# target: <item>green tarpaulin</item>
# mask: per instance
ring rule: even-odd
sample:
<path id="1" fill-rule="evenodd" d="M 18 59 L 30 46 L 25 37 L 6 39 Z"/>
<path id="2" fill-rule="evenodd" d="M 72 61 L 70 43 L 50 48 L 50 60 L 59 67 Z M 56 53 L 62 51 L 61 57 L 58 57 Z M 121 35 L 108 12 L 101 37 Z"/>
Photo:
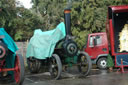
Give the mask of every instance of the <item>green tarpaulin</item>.
<path id="1" fill-rule="evenodd" d="M 48 31 L 43 32 L 39 29 L 35 30 L 34 33 L 34 34 L 30 40 L 30 42 L 28 44 L 26 56 L 27 58 L 32 57 L 34 57 L 38 59 L 46 59 L 47 57 L 51 57 L 51 56 L 54 51 L 55 46 L 58 41 L 64 38 L 66 34 L 65 31 L 65 25 L 62 21 L 55 29 Z"/>

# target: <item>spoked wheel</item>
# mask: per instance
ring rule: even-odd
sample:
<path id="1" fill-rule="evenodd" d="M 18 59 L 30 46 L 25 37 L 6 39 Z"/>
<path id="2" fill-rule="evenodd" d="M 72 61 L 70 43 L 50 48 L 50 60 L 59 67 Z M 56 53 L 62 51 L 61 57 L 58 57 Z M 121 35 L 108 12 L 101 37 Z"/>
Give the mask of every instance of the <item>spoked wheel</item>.
<path id="1" fill-rule="evenodd" d="M 40 71 L 41 67 L 41 61 L 37 59 L 33 58 L 28 58 L 27 60 L 29 71 L 32 73 L 38 73 Z"/>
<path id="2" fill-rule="evenodd" d="M 91 60 L 88 55 L 89 54 L 87 54 L 84 52 L 80 52 L 78 59 L 78 68 L 79 72 L 83 75 L 81 76 L 87 76 L 91 70 L 92 66 Z"/>
<path id="3" fill-rule="evenodd" d="M 16 56 L 15 64 L 16 70 L 14 72 L 14 78 L 16 82 L 18 85 L 22 85 L 23 83 L 25 74 L 24 61 L 23 57 L 19 54 L 17 55 Z"/>
<path id="4" fill-rule="evenodd" d="M 55 79 L 56 80 L 60 78 L 62 70 L 62 64 L 60 59 L 58 55 L 57 54 L 53 54 L 50 61 L 50 69 L 49 69 L 52 79 Z"/>

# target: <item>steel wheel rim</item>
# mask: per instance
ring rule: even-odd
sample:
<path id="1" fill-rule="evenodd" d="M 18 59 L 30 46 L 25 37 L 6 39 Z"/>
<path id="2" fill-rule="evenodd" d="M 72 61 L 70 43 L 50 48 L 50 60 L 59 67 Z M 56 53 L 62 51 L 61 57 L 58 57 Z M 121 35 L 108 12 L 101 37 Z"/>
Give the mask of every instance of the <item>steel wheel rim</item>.
<path id="1" fill-rule="evenodd" d="M 107 64 L 108 63 L 104 60 L 102 60 L 100 64 L 101 66 L 105 68 Z"/>
<path id="2" fill-rule="evenodd" d="M 51 75 L 54 77 L 56 77 L 58 73 L 58 67 L 57 62 L 54 57 L 53 59 L 52 57 L 51 64 Z"/>
<path id="3" fill-rule="evenodd" d="M 33 63 L 37 61 L 36 60 L 33 60 L 29 62 L 30 66 L 30 67 L 32 71 L 35 70 L 36 64 L 37 63 Z"/>
<path id="4" fill-rule="evenodd" d="M 88 69 L 88 65 L 89 65 L 85 55 L 82 55 L 80 61 L 81 59 L 80 66 L 80 67 L 82 74 L 85 74 L 87 70 L 85 69 Z"/>

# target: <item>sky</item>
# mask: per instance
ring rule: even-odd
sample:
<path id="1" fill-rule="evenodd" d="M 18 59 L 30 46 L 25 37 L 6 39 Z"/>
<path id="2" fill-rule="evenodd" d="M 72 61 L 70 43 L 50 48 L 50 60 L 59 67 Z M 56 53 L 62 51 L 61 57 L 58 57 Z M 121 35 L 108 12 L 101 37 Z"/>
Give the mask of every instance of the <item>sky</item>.
<path id="1" fill-rule="evenodd" d="M 22 5 L 26 8 L 28 8 L 28 9 L 32 7 L 32 6 L 31 2 L 30 4 L 31 0 L 18 0 L 16 1 L 20 1 Z"/>

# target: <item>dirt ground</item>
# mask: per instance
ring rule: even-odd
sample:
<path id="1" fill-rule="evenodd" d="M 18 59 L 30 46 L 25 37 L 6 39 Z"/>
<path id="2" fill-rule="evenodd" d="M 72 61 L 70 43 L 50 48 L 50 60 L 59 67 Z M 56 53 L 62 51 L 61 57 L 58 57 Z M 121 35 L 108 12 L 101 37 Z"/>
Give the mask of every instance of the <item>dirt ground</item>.
<path id="1" fill-rule="evenodd" d="M 128 85 L 128 72 L 124 73 L 117 72 L 117 69 L 114 70 L 114 72 L 109 72 L 106 70 L 92 69 L 89 75 L 88 76 L 83 78 L 79 77 L 79 74 L 76 69 L 75 71 L 73 67 L 73 70 L 72 68 L 70 69 L 66 72 L 62 72 L 62 75 L 60 79 L 58 80 L 52 80 L 50 76 L 49 72 L 40 73 L 36 74 L 32 74 L 28 73 L 26 74 L 25 79 L 23 85 Z M 14 83 L 7 83 L 5 84 L 0 84 L 1 85 L 17 85 Z"/>

